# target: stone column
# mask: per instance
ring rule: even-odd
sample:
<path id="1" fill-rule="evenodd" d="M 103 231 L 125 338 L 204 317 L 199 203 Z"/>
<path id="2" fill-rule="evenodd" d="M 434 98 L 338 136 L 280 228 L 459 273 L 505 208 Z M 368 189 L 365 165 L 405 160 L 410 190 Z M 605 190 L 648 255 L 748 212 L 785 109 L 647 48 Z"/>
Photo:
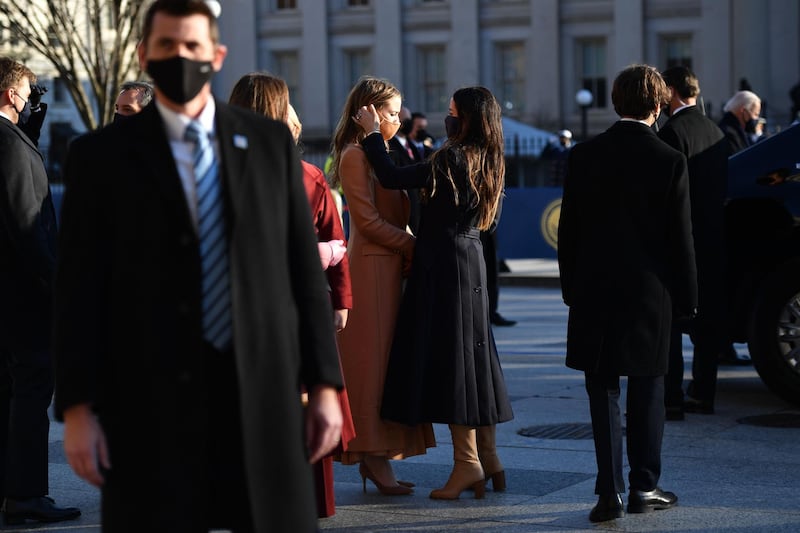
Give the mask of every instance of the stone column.
<path id="1" fill-rule="evenodd" d="M 561 74 L 561 51 L 559 30 L 560 26 L 558 0 L 532 0 L 531 5 L 531 37 L 526 46 L 527 58 L 527 65 L 525 97 L 526 105 L 525 115 L 531 119 L 546 121 L 546 126 L 554 128 L 563 126 L 556 123 L 560 116 L 562 83 Z M 529 108 L 535 103 L 537 107 L 533 109 Z"/>
<path id="2" fill-rule="evenodd" d="M 216 75 L 213 81 L 213 91 L 216 97 L 226 102 L 233 87 L 241 76 L 257 69 L 257 54 L 258 48 L 256 36 L 256 27 L 257 21 L 255 3 L 251 0 L 226 0 L 221 2 L 222 10 L 219 21 L 221 43 L 227 46 L 228 52 L 221 72 Z"/>
<path id="3" fill-rule="evenodd" d="M 479 39 L 480 35 L 479 14 L 479 0 L 460 0 L 456 2 L 451 2 L 451 18 L 450 37 L 447 54 L 448 64 L 448 80 L 451 90 L 459 87 L 477 85 L 480 81 L 479 65 L 480 59 Z"/>
<path id="4" fill-rule="evenodd" d="M 302 48 L 299 55 L 302 105 L 302 113 L 300 117 L 305 134 L 311 137 L 317 135 L 327 135 L 329 131 L 330 100 L 328 91 L 329 81 L 329 52 L 328 48 L 327 3 L 316 0 L 299 0 L 298 5 L 302 15 Z"/>

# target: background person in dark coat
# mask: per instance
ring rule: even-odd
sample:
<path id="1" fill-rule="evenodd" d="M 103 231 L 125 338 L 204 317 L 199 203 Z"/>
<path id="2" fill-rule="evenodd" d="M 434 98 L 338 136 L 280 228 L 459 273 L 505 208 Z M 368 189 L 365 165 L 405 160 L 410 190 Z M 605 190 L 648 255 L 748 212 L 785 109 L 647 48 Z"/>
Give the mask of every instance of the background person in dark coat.
<path id="1" fill-rule="evenodd" d="M 371 133 L 361 142 L 382 186 L 394 189 L 409 187 L 424 188 L 426 200 L 422 206 L 420 228 L 410 274 L 399 311 L 384 387 L 381 417 L 408 425 L 427 423 L 449 423 L 454 451 L 454 468 L 445 486 L 431 492 L 430 497 L 436 499 L 457 499 L 463 490 L 473 486 L 476 498 L 483 497 L 485 479 L 492 479 L 494 490 L 505 490 L 504 470 L 496 454 L 494 425 L 510 420 L 513 416 L 490 324 L 486 272 L 479 232 L 495 226 L 503 189 L 504 165 L 500 108 L 492 94 L 484 87 L 470 87 L 457 90 L 451 99 L 446 124 L 448 137 L 443 146 L 426 162 L 406 167 L 394 167 L 378 132 L 380 118 L 372 105 L 357 112 L 356 119 L 363 130 Z"/>
<path id="2" fill-rule="evenodd" d="M 668 109 L 669 119 L 657 134 L 661 139 L 687 157 L 690 189 L 692 227 L 697 265 L 699 297 L 698 316 L 689 323 L 676 323 L 673 328 L 665 397 L 668 419 L 683 419 L 683 411 L 713 414 L 717 371 L 717 362 L 720 351 L 726 346 L 725 327 L 725 252 L 723 203 L 725 199 L 728 149 L 724 135 L 717 125 L 703 114 L 696 104 L 700 89 L 696 76 L 686 67 L 678 66 L 666 70 L 662 75 L 671 93 Z M 692 368 L 693 379 L 685 402 L 682 385 L 684 371 L 681 332 L 690 333 L 694 349 Z"/>
<path id="3" fill-rule="evenodd" d="M 401 122 L 400 127 L 395 135 L 387 142 L 393 162 L 398 166 L 405 166 L 417 163 L 423 160 L 423 155 L 409 136 L 412 131 L 414 122 L 410 110 L 403 106 L 398 117 Z M 420 201 L 419 190 L 415 189 L 407 190 L 410 210 L 408 225 L 414 235 L 418 233 L 419 229 L 420 207 Z"/>
<path id="4" fill-rule="evenodd" d="M 56 279 L 56 411 L 65 420 L 64 445 L 70 465 L 81 477 L 102 488 L 103 531 L 194 531 L 223 528 L 238 531 L 315 531 L 317 527 L 310 464 L 337 445 L 342 420 L 335 389 L 342 386 L 329 302 L 295 144 L 286 125 L 213 100 L 209 79 L 221 68 L 226 50 L 218 43 L 217 22 L 204 1 L 157 0 L 146 13 L 138 60 L 155 81 L 156 102 L 136 115 L 74 141 L 68 156 L 59 261 Z M 201 229 L 205 220 L 195 197 L 193 142 L 182 139 L 188 124 L 198 123 L 209 136 L 220 183 L 227 250 L 232 336 L 226 347 L 210 341 L 203 325 Z M 305 420 L 300 401 L 300 383 L 311 392 Z"/>
<path id="5" fill-rule="evenodd" d="M 678 498 L 658 487 L 664 418 L 664 383 L 673 313 L 690 316 L 697 303 L 695 264 L 691 231 L 686 157 L 659 140 L 651 128 L 668 96 L 664 81 L 654 68 L 636 64 L 623 70 L 614 81 L 612 93 L 613 108 L 622 119 L 598 137 L 574 146 L 569 157 L 558 235 L 558 257 L 564 302 L 569 306 L 566 365 L 585 372 L 598 468 L 595 490 L 600 499 L 588 518 L 595 523 L 623 516 L 622 436 L 619 404 L 621 376 L 628 376 L 627 399 L 627 453 L 630 466 L 628 512 L 637 513 L 672 507 Z"/>
<path id="6" fill-rule="evenodd" d="M 16 524 L 28 519 L 54 521 L 76 518 L 81 512 L 75 508 L 58 508 L 48 497 L 48 448 L 49 420 L 47 410 L 53 395 L 53 379 L 50 347 L 52 280 L 55 266 L 56 218 L 42 156 L 32 139 L 18 127 L 31 116 L 32 83 L 37 79 L 27 67 L 9 58 L 0 57 L 0 499 L 5 498 L 3 510 L 7 524 Z M 41 122 L 35 129 L 37 138 Z"/>

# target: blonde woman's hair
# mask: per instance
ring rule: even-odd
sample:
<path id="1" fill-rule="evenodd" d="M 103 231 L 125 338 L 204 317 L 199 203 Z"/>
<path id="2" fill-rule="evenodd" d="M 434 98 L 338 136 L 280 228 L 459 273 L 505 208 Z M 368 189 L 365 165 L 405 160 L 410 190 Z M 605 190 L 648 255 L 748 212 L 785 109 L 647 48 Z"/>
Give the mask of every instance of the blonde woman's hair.
<path id="1" fill-rule="evenodd" d="M 334 134 L 331 148 L 332 156 L 331 175 L 330 179 L 332 186 L 336 187 L 342 182 L 339 173 L 339 165 L 342 152 L 348 144 L 356 143 L 362 140 L 366 134 L 352 118 L 361 107 L 373 104 L 377 110 L 394 97 L 401 97 L 401 93 L 392 83 L 387 80 L 369 76 L 362 76 L 350 92 L 344 106 Z"/>

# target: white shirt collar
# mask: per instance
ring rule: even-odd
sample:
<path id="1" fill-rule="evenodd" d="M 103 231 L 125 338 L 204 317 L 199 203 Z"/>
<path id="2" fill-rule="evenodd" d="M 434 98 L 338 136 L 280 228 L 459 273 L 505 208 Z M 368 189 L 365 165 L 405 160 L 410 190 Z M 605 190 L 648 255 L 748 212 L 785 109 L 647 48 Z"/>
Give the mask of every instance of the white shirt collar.
<path id="1" fill-rule="evenodd" d="M 651 124 L 650 124 L 644 120 L 635 119 L 631 118 L 620 118 L 619 121 L 622 122 L 637 122 L 642 124 L 648 127 L 651 127 Z"/>
<path id="2" fill-rule="evenodd" d="M 167 136 L 170 141 L 178 141 L 183 142 L 185 129 L 192 120 L 197 120 L 200 124 L 209 134 L 211 138 L 215 138 L 215 102 L 213 97 L 209 97 L 206 105 L 197 118 L 193 119 L 189 116 L 178 113 L 169 109 L 157 100 L 155 102 L 159 112 L 165 124 Z"/>
<path id="3" fill-rule="evenodd" d="M 673 116 L 685 109 L 691 107 L 695 107 L 695 104 L 685 104 L 675 109 L 672 113 Z"/>

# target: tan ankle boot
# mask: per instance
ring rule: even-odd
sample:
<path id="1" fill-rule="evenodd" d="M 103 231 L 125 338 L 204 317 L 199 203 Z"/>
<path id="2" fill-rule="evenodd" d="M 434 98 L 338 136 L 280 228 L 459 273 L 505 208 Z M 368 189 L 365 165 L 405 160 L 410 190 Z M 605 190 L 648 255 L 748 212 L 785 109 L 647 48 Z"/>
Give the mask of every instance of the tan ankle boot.
<path id="1" fill-rule="evenodd" d="M 454 451 L 454 466 L 446 485 L 442 488 L 433 490 L 430 494 L 430 498 L 434 499 L 453 500 L 458 499 L 461 492 L 469 488 L 474 490 L 476 499 L 484 498 L 485 482 L 484 473 L 479 461 L 477 451 L 476 430 L 467 426 L 449 425 Z"/>
<path id="2" fill-rule="evenodd" d="M 493 491 L 504 491 L 506 488 L 504 469 L 496 453 L 496 426 L 481 426 L 476 429 L 476 436 L 478 453 L 479 459 L 485 474 L 487 481 L 492 480 Z"/>

